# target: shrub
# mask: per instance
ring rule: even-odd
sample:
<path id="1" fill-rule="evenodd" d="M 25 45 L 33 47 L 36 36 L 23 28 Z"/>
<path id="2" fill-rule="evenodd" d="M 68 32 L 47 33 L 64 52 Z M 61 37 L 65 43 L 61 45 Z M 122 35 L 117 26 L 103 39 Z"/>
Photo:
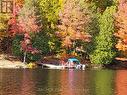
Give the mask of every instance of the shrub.
<path id="1" fill-rule="evenodd" d="M 23 35 L 17 35 L 13 38 L 12 45 L 12 51 L 15 56 L 21 56 L 19 57 L 23 56 L 23 52 L 21 50 L 21 42 L 23 39 Z"/>
<path id="2" fill-rule="evenodd" d="M 40 53 L 36 54 L 34 54 L 28 53 L 26 58 L 28 59 L 26 60 L 31 62 L 32 60 L 32 62 L 37 61 L 41 59 L 41 54 Z"/>
<path id="3" fill-rule="evenodd" d="M 34 48 L 36 48 L 41 51 L 41 54 L 44 55 L 48 53 L 49 53 L 50 49 L 48 43 L 49 39 L 48 41 L 49 38 L 43 33 L 42 32 L 38 33 L 35 37 L 32 38 L 32 44 Z"/>

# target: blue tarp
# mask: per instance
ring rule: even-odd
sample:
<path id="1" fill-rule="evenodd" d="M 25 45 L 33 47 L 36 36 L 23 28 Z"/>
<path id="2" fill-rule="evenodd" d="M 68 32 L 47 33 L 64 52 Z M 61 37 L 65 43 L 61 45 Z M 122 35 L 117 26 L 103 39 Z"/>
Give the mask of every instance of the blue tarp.
<path id="1" fill-rule="evenodd" d="M 69 58 L 68 61 L 70 62 L 74 62 L 75 61 L 80 63 L 80 61 L 78 59 L 74 58 Z"/>

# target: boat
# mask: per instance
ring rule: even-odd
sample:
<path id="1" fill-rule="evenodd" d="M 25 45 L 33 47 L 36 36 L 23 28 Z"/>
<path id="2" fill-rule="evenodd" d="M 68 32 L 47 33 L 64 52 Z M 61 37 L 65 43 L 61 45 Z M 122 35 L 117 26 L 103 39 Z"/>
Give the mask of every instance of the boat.
<path id="1" fill-rule="evenodd" d="M 85 64 L 81 64 L 79 60 L 75 58 L 69 58 L 67 62 L 64 64 L 55 65 L 53 64 L 44 64 L 43 62 L 42 67 L 44 68 L 57 69 L 80 69 L 85 70 L 86 66 Z"/>

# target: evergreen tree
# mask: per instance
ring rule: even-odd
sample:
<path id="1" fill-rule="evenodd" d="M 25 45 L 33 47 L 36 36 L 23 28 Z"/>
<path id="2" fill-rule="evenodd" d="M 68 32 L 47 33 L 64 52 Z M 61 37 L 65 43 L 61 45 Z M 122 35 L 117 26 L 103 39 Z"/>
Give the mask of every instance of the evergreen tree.
<path id="1" fill-rule="evenodd" d="M 116 52 L 114 48 L 115 43 L 115 39 L 113 35 L 114 31 L 115 31 L 114 26 L 114 20 L 113 16 L 116 10 L 116 6 L 110 6 L 112 7 L 107 7 L 103 14 L 101 16 L 99 20 L 99 26 L 100 30 L 99 34 L 95 37 L 94 41 L 95 41 L 94 43 L 95 47 L 93 51 L 93 52 L 90 53 L 90 59 L 92 63 L 99 64 L 107 64 L 111 63 L 116 54 Z"/>

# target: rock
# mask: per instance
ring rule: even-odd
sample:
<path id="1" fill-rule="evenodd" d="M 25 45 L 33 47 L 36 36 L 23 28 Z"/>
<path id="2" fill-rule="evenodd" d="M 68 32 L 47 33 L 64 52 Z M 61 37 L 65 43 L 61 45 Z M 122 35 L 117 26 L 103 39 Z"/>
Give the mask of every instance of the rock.
<path id="1" fill-rule="evenodd" d="M 27 66 L 23 63 L 19 61 L 11 61 L 3 59 L 1 60 L 0 61 L 0 68 L 27 68 Z"/>

